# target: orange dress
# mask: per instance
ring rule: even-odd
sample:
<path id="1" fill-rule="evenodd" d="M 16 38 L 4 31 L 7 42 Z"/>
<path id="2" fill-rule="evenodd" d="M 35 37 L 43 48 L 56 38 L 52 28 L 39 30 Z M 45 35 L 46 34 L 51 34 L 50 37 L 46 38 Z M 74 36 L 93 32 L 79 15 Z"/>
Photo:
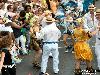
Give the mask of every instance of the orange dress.
<path id="1" fill-rule="evenodd" d="M 93 59 L 93 55 L 88 43 L 87 44 L 87 40 L 89 40 L 90 39 L 87 34 L 83 29 L 76 29 L 78 28 L 74 29 L 74 34 L 73 35 L 75 39 L 76 37 L 76 41 L 74 45 L 75 54 L 75 58 L 78 59 L 85 61 L 84 60 L 92 61 L 91 60 Z"/>

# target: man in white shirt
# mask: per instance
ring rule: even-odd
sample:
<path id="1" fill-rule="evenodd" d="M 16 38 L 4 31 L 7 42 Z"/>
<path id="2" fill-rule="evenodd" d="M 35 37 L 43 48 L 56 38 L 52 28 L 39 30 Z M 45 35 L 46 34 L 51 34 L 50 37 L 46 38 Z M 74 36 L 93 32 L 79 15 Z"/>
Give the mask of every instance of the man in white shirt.
<path id="1" fill-rule="evenodd" d="M 53 18 L 48 17 L 46 20 L 47 25 L 42 29 L 40 31 L 40 33 L 39 33 L 37 38 L 39 39 L 43 39 L 43 52 L 41 66 L 41 73 L 38 75 L 45 75 L 46 70 L 47 66 L 48 59 L 50 52 L 52 53 L 53 57 L 53 69 L 55 74 L 56 72 L 56 75 L 59 71 L 58 67 L 59 61 L 59 57 L 58 59 L 59 54 L 58 47 L 58 40 L 61 36 L 61 33 L 59 29 L 57 28 Z"/>
<path id="2" fill-rule="evenodd" d="M 84 15 L 84 28 L 86 31 L 90 31 L 91 32 L 96 30 L 96 24 L 95 26 L 96 21 L 95 12 L 94 13 L 95 7 L 92 3 L 89 7 L 89 12 Z"/>

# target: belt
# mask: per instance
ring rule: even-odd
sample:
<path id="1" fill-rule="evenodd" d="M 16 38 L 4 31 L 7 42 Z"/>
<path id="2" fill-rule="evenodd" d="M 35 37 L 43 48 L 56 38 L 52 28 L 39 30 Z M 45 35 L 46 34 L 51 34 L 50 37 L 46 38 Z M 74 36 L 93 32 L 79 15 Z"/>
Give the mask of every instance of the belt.
<path id="1" fill-rule="evenodd" d="M 3 65 L 3 67 L 8 68 L 12 68 L 16 65 L 14 64 L 10 65 Z"/>
<path id="2" fill-rule="evenodd" d="M 55 44 L 59 42 L 57 42 L 43 42 L 43 44 Z"/>

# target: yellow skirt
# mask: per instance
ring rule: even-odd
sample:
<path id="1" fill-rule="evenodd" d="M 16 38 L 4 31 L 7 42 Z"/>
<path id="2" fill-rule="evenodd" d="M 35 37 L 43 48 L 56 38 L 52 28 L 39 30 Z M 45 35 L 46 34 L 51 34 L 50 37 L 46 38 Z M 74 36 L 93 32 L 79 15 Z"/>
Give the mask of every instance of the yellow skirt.
<path id="1" fill-rule="evenodd" d="M 75 55 L 75 59 L 79 59 L 84 61 L 85 60 L 91 61 L 93 59 L 93 55 L 91 50 L 89 46 L 90 45 L 85 42 L 76 42 L 74 46 Z"/>

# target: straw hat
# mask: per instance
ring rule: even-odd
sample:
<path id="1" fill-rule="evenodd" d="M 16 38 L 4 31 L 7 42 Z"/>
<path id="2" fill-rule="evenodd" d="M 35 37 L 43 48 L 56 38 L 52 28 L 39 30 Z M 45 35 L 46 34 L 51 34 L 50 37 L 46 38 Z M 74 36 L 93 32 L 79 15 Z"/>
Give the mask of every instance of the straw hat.
<path id="1" fill-rule="evenodd" d="M 67 22 L 73 22 L 73 19 L 69 14 L 66 19 Z"/>
<path id="2" fill-rule="evenodd" d="M 84 23 L 84 22 L 83 18 L 78 18 L 77 20 L 76 18 L 76 23 L 77 25 L 75 26 L 79 26 L 79 25 Z"/>
<path id="3" fill-rule="evenodd" d="M 96 12 L 96 14 L 100 14 L 100 9 L 97 9 Z"/>
<path id="4" fill-rule="evenodd" d="M 48 10 L 44 11 L 45 15 L 51 14 L 52 12 Z"/>
<path id="5" fill-rule="evenodd" d="M 49 23 L 55 22 L 55 19 L 53 18 L 48 18 L 50 17 L 46 18 L 46 22 Z"/>
<path id="6" fill-rule="evenodd" d="M 96 7 L 92 4 L 88 6 L 90 7 L 87 9 L 95 9 Z"/>

